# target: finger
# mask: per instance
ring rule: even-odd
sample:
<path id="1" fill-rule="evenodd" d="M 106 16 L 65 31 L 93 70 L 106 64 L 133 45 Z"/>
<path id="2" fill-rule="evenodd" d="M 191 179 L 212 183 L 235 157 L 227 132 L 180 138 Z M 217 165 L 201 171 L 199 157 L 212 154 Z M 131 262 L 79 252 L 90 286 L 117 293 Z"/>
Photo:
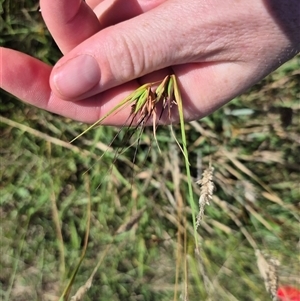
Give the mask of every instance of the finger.
<path id="1" fill-rule="evenodd" d="M 100 16 L 105 10 L 109 10 L 111 13 L 111 17 L 114 17 L 115 13 L 119 13 L 122 14 L 122 10 L 128 11 L 132 11 L 132 8 L 138 7 L 139 11 L 145 12 L 159 5 L 168 0 L 129 0 L 125 1 L 121 0 L 86 0 L 85 2 L 94 10 L 97 16 Z M 116 22 L 119 23 L 120 21 Z"/>
<path id="2" fill-rule="evenodd" d="M 65 54 L 82 42 L 97 32 L 101 29 L 98 19 L 91 8 L 82 0 L 69 0 L 67 4 L 66 1 L 56 0 L 49 1 L 47 0 L 41 0 L 40 4 L 43 17 L 46 24 L 61 51 Z"/>
<path id="3" fill-rule="evenodd" d="M 23 101 L 35 106 L 63 116 L 87 123 L 93 123 L 117 105 L 122 100 L 132 92 L 139 86 L 137 82 L 133 81 L 115 89 L 107 91 L 103 94 L 86 99 L 75 103 L 65 101 L 59 98 L 52 93 L 49 84 L 49 77 L 52 67 L 38 60 L 23 53 L 18 52 L 14 50 L 4 48 L 0 48 L 0 60 L 1 64 L 0 73 L 0 87 Z M 130 107 L 127 108 L 115 114 L 105 120 L 104 124 L 123 125 L 128 121 L 128 117 L 130 113 Z"/>
<path id="4" fill-rule="evenodd" d="M 103 27 L 108 27 L 127 20 L 132 18 L 140 14 L 148 11 L 158 6 L 167 0 L 125 0 L 127 1 L 121 0 L 110 0 L 108 1 L 100 1 L 99 5 L 95 5 L 95 1 L 89 1 L 93 8 L 96 15 L 97 15 L 100 22 Z"/>
<path id="5" fill-rule="evenodd" d="M 0 74 L 1 79 L 0 84 L 1 88 L 21 99 L 34 105 L 40 107 L 45 108 L 44 99 L 48 99 L 50 96 L 50 88 L 48 80 L 52 68 L 44 63 L 20 52 L 13 50 L 0 47 L 0 59 L 1 63 Z M 39 104 L 41 100 L 42 104 Z"/>
<path id="6" fill-rule="evenodd" d="M 90 8 L 94 10 L 94 8 L 102 2 L 107 1 L 108 0 L 87 0 L 85 1 Z"/>

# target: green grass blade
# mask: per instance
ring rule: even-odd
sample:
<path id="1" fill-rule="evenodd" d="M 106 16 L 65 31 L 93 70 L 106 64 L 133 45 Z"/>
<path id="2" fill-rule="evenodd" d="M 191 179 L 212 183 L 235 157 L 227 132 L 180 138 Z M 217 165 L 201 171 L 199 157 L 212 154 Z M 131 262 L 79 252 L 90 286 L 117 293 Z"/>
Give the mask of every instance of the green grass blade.
<path id="1" fill-rule="evenodd" d="M 175 75 L 172 75 L 171 77 L 173 81 L 174 87 L 174 93 L 175 99 L 177 103 L 180 121 L 180 124 L 182 140 L 183 152 L 185 160 L 185 164 L 186 172 L 188 180 L 188 187 L 189 199 L 188 197 L 189 202 L 192 212 L 193 225 L 194 231 L 194 236 L 196 248 L 198 245 L 197 241 L 196 220 L 196 214 L 197 210 L 196 205 L 194 201 L 194 196 L 192 186 L 192 181 L 191 177 L 190 166 L 188 158 L 188 154 L 186 137 L 185 130 L 185 124 L 183 114 L 183 107 L 182 100 L 180 92 Z"/>
<path id="2" fill-rule="evenodd" d="M 74 271 L 73 272 L 71 277 L 64 291 L 59 300 L 60 301 L 68 301 L 69 299 L 70 293 L 77 274 L 85 256 L 87 248 L 89 235 L 90 229 L 91 209 L 91 201 L 89 184 L 88 177 L 87 178 L 86 183 L 89 196 L 87 206 L 87 212 L 86 231 L 84 240 L 84 244 L 81 256 L 77 265 Z"/>
<path id="3" fill-rule="evenodd" d="M 145 91 L 148 87 L 148 84 L 144 84 L 144 85 L 140 87 L 128 96 L 117 105 L 113 108 L 106 114 L 94 123 L 81 133 L 69 142 L 72 143 L 80 137 L 99 124 L 105 120 L 106 118 L 115 113 L 121 108 L 130 104 L 141 97 Z"/>

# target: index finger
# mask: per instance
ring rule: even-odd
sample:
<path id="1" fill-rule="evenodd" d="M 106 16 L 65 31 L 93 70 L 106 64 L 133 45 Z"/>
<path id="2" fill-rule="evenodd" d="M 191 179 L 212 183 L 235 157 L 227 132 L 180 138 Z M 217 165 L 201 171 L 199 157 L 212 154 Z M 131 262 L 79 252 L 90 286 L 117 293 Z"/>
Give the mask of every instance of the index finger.
<path id="1" fill-rule="evenodd" d="M 101 28 L 98 18 L 90 7 L 82 0 L 67 0 L 69 1 L 54 0 L 50 1 L 46 0 L 41 0 L 40 4 L 43 17 L 46 24 L 49 30 L 61 51 L 65 54 L 82 42 L 100 30 Z"/>

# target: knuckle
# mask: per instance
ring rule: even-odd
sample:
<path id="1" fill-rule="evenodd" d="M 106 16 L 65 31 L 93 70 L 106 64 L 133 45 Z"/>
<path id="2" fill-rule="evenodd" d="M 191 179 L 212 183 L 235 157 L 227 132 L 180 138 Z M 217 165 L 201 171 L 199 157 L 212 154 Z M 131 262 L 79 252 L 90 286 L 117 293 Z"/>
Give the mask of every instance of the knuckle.
<path id="1" fill-rule="evenodd" d="M 144 58 L 144 54 L 142 42 L 138 39 L 134 39 L 129 33 L 117 33 L 119 34 L 111 35 L 106 39 L 107 55 L 107 62 L 109 66 L 111 72 L 113 76 L 121 82 L 125 82 L 141 76 L 141 75 L 145 69 Z"/>

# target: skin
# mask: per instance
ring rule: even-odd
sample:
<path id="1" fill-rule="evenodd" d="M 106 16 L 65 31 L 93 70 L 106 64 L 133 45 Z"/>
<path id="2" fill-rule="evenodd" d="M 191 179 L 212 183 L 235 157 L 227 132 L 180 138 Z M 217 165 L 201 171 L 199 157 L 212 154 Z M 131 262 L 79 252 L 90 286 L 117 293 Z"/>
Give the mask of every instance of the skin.
<path id="1" fill-rule="evenodd" d="M 85 3 L 79 0 L 41 0 L 42 15 L 49 30 L 64 55 L 53 67 L 24 54 L 10 49 L 0 48 L 1 61 L 0 76 L 0 87 L 26 102 L 46 110 L 83 122 L 91 123 L 96 121 L 130 93 L 144 83 L 163 79 L 165 75 L 173 73 L 177 76 L 184 103 L 184 113 L 186 120 L 198 119 L 212 112 L 252 86 L 295 55 L 300 51 L 300 0 L 294 0 L 238 0 L 234 1 L 204 0 L 114 0 L 90 0 Z M 122 125 L 127 121 L 130 108 L 126 108 L 105 120 L 104 124 Z M 175 113 L 173 118 L 178 121 Z"/>

